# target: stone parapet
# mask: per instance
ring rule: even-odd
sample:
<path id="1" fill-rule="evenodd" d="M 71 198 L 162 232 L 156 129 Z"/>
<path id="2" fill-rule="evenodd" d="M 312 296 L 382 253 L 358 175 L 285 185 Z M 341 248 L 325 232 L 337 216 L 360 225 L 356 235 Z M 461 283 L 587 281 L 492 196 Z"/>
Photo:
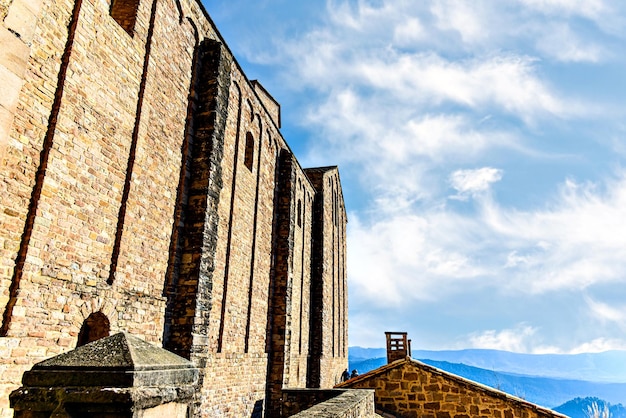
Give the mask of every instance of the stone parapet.
<path id="1" fill-rule="evenodd" d="M 323 390 L 313 389 L 284 389 L 283 394 L 282 417 L 307 418 L 321 417 L 330 418 L 367 418 L 379 416 L 375 413 L 374 400 L 374 391 L 370 390 L 354 390 L 332 389 Z"/>

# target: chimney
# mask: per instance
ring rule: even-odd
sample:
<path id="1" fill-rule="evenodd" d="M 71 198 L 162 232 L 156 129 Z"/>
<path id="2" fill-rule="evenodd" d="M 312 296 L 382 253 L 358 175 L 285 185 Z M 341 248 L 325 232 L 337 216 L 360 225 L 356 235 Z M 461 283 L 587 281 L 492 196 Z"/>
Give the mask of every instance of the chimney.
<path id="1" fill-rule="evenodd" d="M 387 358 L 388 364 L 400 359 L 403 359 L 411 356 L 411 340 L 407 339 L 407 332 L 385 332 L 386 336 L 387 346 Z"/>

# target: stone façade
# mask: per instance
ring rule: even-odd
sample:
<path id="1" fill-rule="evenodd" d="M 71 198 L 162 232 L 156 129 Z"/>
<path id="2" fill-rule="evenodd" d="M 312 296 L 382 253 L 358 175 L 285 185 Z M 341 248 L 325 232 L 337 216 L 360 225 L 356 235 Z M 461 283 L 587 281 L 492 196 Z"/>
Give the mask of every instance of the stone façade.
<path id="1" fill-rule="evenodd" d="M 278 413 L 282 388 L 332 387 L 347 364 L 347 297 L 345 255 L 346 216 L 337 167 L 302 169 L 280 132 L 280 106 L 258 82 L 248 80 L 201 4 L 194 0 L 0 0 L 0 81 L 0 195 L 0 304 L 3 314 L 0 336 L 0 415 L 9 417 L 8 393 L 19 386 L 22 374 L 38 361 L 75 348 L 80 336 L 82 342 L 101 336 L 102 330 L 128 332 L 191 360 L 201 371 L 195 403 L 197 416 L 249 416 L 264 409 L 268 417 Z"/>

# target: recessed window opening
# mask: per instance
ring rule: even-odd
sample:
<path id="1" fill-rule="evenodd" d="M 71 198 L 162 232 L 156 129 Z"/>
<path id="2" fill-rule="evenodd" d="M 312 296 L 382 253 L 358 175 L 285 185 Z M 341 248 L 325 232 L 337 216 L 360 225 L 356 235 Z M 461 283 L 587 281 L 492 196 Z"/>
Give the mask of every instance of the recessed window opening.
<path id="1" fill-rule="evenodd" d="M 106 315 L 101 312 L 94 312 L 85 319 L 78 336 L 77 347 L 81 346 L 96 340 L 109 336 L 110 332 L 110 323 Z"/>
<path id="2" fill-rule="evenodd" d="M 247 131 L 246 136 L 246 141 L 245 154 L 244 163 L 247 168 L 251 171 L 252 171 L 254 152 L 254 139 L 251 133 Z"/>
<path id="3" fill-rule="evenodd" d="M 134 33 L 134 28 L 136 20 L 139 0 L 112 0 L 110 11 L 111 16 L 131 37 Z"/>
<path id="4" fill-rule="evenodd" d="M 298 199 L 297 208 L 297 223 L 298 227 L 301 227 L 302 225 L 302 203 L 301 199 Z"/>

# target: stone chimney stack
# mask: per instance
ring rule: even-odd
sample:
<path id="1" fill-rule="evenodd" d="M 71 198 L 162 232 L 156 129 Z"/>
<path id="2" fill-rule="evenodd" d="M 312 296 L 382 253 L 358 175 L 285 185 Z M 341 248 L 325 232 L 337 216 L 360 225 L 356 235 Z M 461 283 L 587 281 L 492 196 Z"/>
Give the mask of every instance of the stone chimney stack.
<path id="1" fill-rule="evenodd" d="M 387 346 L 387 356 L 388 364 L 400 359 L 403 359 L 411 356 L 411 340 L 407 339 L 407 332 L 385 332 L 386 336 Z"/>

